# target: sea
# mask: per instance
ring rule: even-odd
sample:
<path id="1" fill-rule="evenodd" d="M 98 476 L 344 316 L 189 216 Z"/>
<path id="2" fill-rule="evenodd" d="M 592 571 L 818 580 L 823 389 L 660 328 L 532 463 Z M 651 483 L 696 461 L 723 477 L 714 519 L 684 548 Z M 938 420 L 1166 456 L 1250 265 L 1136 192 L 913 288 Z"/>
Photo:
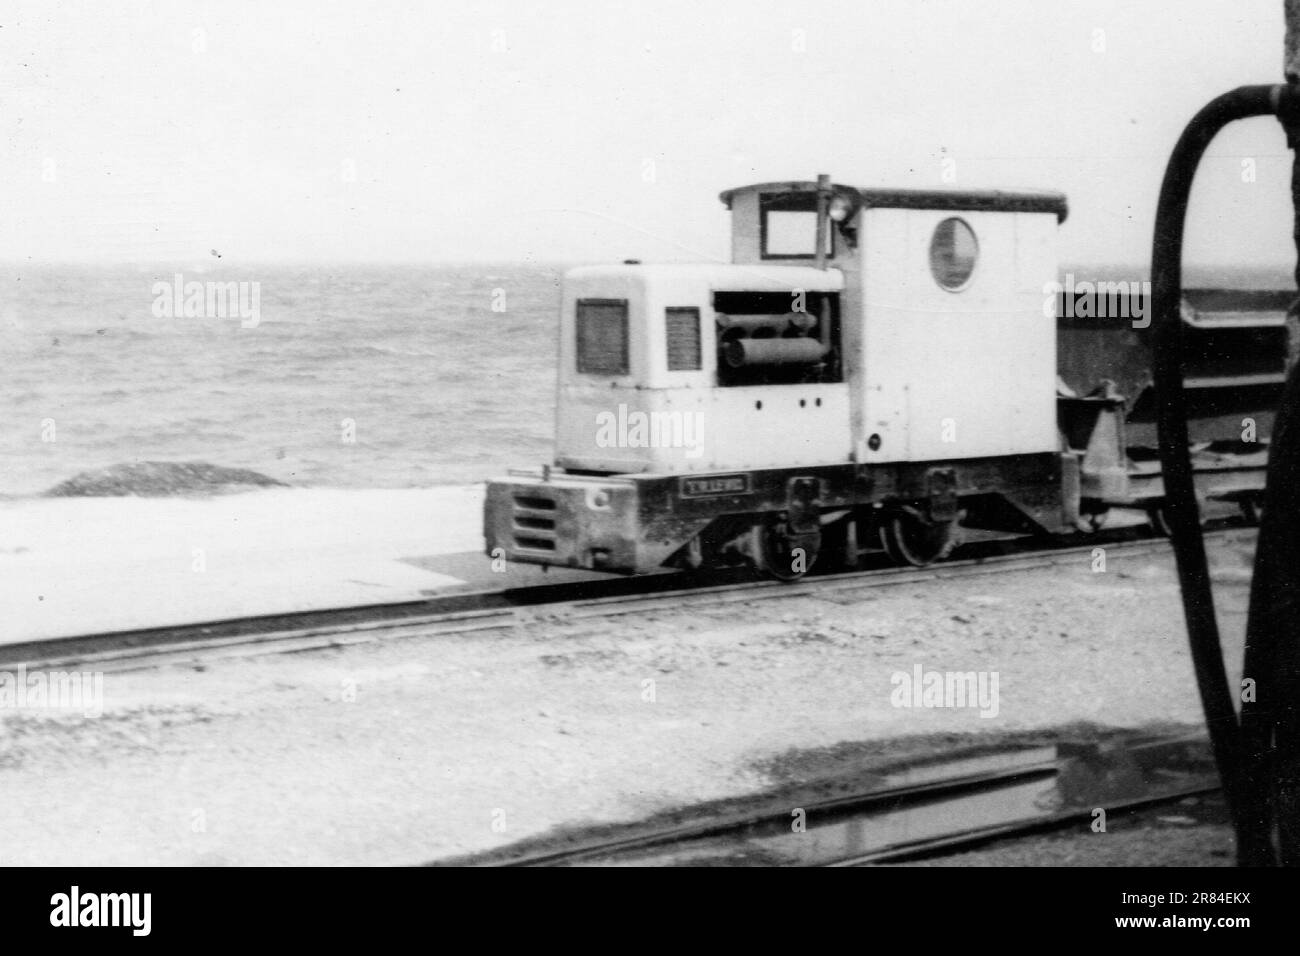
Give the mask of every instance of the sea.
<path id="1" fill-rule="evenodd" d="M 564 263 L 230 267 L 217 259 L 200 267 L 136 266 L 0 265 L 0 496 L 38 495 L 75 475 L 115 465 L 143 462 L 199 462 L 249 470 L 300 487 L 405 488 L 480 482 L 511 467 L 550 462 L 555 414 L 557 323 Z M 238 315 L 188 314 L 170 290 L 192 283 L 256 283 L 257 324 Z M 1190 270 L 1185 284 L 1234 288 L 1289 288 L 1286 270 L 1254 271 Z M 1073 269 L 1075 277 L 1144 280 L 1145 266 Z M 253 285 L 247 285 L 244 303 L 251 306 Z"/>
<path id="2" fill-rule="evenodd" d="M 287 484 L 306 487 L 403 488 L 479 481 L 518 465 L 538 465 L 551 458 L 556 382 L 556 332 L 563 265 L 471 265 L 223 268 L 220 263 L 201 269 L 0 265 L 0 495 L 34 495 L 85 471 L 144 461 L 197 462 L 250 469 Z M 189 315 L 170 293 L 179 284 L 244 282 L 244 320 L 230 299 L 225 315 Z"/>

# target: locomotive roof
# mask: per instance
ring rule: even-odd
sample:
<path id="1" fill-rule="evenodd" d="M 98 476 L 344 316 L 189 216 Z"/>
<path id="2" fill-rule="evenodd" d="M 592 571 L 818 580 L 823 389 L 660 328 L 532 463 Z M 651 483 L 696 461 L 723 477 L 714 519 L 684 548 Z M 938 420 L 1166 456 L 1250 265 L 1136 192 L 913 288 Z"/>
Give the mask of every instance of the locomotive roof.
<path id="1" fill-rule="evenodd" d="M 835 191 L 856 193 L 864 207 L 882 207 L 971 211 L 1016 212 L 1053 212 L 1062 223 L 1069 213 L 1066 195 L 1058 192 L 1017 192 L 989 190 L 902 189 L 846 186 L 837 184 L 830 188 Z M 751 192 L 815 192 L 819 186 L 813 181 L 787 181 L 753 184 L 730 189 L 720 193 L 720 199 L 730 209 L 735 195 Z"/>
<path id="2" fill-rule="evenodd" d="M 788 291 L 796 287 L 815 292 L 841 291 L 844 287 L 844 276 L 837 268 L 821 269 L 811 266 L 780 264 L 682 263 L 653 263 L 627 262 L 619 265 L 580 266 L 568 270 L 566 276 L 577 279 L 617 278 L 637 275 L 656 282 L 687 281 L 701 283 L 716 292 L 737 291 Z"/>

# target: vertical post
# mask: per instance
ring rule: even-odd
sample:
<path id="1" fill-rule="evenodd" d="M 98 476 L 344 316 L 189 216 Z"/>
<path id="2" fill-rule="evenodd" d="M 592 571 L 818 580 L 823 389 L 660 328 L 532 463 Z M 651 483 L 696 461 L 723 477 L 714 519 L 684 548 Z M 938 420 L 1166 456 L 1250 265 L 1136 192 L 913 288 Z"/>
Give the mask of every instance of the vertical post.
<path id="1" fill-rule="evenodd" d="M 1271 837 L 1274 824 L 1282 865 L 1300 866 L 1300 501 L 1295 492 L 1300 475 L 1300 365 L 1295 362 L 1300 349 L 1300 304 L 1292 304 L 1287 317 L 1288 347 L 1287 381 L 1272 430 L 1261 524 L 1257 541 L 1247 625 L 1243 680 L 1251 682 L 1240 707 L 1244 782 L 1255 817 Z M 1300 0 L 1287 0 L 1284 69 L 1287 85 L 1278 91 L 1275 112 L 1285 131 L 1289 148 L 1296 152 L 1292 169 L 1293 239 L 1300 255 L 1300 94 Z M 1243 863 L 1271 863 L 1271 844 L 1250 860 L 1240 853 Z M 1295 280 L 1300 287 L 1300 261 L 1298 257 Z"/>
<path id="2" fill-rule="evenodd" d="M 1294 88 L 1300 81 L 1300 0 L 1285 0 L 1286 29 L 1284 47 L 1284 75 L 1287 83 Z M 1288 334 L 1288 370 L 1300 360 L 1300 300 L 1289 309 L 1286 325 Z M 1291 186 L 1293 205 L 1293 242 L 1300 253 L 1300 151 L 1293 159 Z M 1287 147 L 1296 152 L 1300 146 L 1300 127 L 1285 116 L 1280 115 L 1287 137 Z M 1298 257 L 1295 272 L 1295 280 L 1300 290 L 1300 257 Z"/>
<path id="3" fill-rule="evenodd" d="M 829 198 L 831 191 L 831 180 L 829 174 L 819 174 L 817 178 L 816 233 L 816 241 L 815 264 L 818 269 L 827 269 L 825 251 L 827 242 L 829 225 Z"/>

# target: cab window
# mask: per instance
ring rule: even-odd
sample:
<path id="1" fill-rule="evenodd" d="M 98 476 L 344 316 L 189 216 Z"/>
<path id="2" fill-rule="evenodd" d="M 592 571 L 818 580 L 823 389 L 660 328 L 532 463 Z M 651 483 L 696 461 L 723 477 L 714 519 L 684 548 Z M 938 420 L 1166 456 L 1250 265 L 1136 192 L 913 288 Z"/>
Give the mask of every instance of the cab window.
<path id="1" fill-rule="evenodd" d="M 759 195 L 761 243 L 761 254 L 764 259 L 813 259 L 816 253 L 817 238 L 816 193 L 766 193 Z M 828 257 L 834 254 L 834 230 L 827 228 L 824 252 Z"/>

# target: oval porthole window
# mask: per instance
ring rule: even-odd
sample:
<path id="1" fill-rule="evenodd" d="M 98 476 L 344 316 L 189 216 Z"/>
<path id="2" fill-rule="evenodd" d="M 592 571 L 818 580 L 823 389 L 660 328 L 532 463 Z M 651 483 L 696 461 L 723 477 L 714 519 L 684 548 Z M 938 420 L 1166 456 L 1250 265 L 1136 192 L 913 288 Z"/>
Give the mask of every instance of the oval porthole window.
<path id="1" fill-rule="evenodd" d="M 978 246 L 973 230 L 964 220 L 953 217 L 941 221 L 935 229 L 929 251 L 931 272 L 936 282 L 943 288 L 950 291 L 958 291 L 966 286 L 974 270 L 978 255 Z"/>

